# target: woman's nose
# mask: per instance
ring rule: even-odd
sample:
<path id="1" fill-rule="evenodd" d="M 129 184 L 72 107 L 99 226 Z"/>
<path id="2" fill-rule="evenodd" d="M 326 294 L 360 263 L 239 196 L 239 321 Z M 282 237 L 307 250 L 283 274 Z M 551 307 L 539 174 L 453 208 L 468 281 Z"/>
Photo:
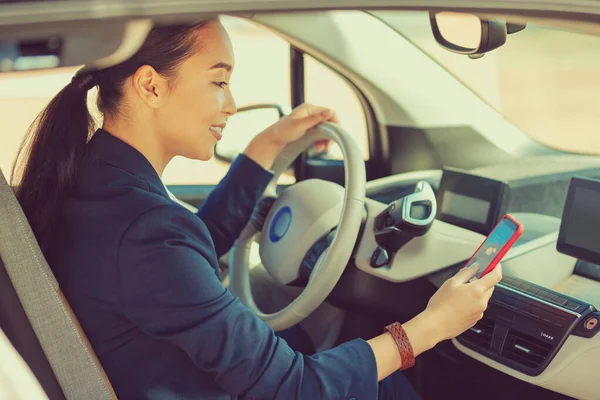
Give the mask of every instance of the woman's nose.
<path id="1" fill-rule="evenodd" d="M 237 106 L 231 92 L 228 87 L 225 103 L 223 107 L 223 112 L 230 116 L 235 114 L 237 111 Z"/>

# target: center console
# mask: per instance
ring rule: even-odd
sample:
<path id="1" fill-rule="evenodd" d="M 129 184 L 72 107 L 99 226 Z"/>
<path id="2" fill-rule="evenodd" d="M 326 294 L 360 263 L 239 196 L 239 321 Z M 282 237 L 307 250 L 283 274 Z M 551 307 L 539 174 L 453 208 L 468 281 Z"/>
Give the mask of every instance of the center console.
<path id="1" fill-rule="evenodd" d="M 504 277 L 496 289 L 483 318 L 473 328 L 456 338 L 459 343 L 485 356 L 511 368 L 530 376 L 538 376 L 545 370 L 570 335 L 585 338 L 593 338 L 600 328 L 600 314 L 592 304 L 577 298 L 513 277 Z M 572 178 L 563 214 L 557 246 L 557 250 L 580 260 L 574 274 L 580 273 L 588 279 L 600 278 L 600 267 L 596 266 L 600 258 L 600 242 L 598 238 L 600 231 L 600 182 L 584 178 Z"/>
<path id="2" fill-rule="evenodd" d="M 516 278 L 505 277 L 496 289 L 483 319 L 469 330 L 457 338 L 460 343 L 478 352 L 507 366 L 531 376 L 536 376 L 542 373 L 570 334 L 591 337 L 597 333 L 599 325 L 597 321 L 600 317 L 592 305 Z M 593 321 L 595 317 L 596 323 L 588 323 L 589 329 L 585 327 L 585 321 Z"/>

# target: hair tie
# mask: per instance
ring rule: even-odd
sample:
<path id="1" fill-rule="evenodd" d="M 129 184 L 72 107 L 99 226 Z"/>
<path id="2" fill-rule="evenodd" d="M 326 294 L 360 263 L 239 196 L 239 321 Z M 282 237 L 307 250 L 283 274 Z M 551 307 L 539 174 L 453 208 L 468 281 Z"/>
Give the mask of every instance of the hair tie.
<path id="1" fill-rule="evenodd" d="M 81 68 L 73 77 L 71 83 L 77 90 L 82 90 L 87 91 L 97 85 L 96 78 L 92 71 L 84 71 Z"/>

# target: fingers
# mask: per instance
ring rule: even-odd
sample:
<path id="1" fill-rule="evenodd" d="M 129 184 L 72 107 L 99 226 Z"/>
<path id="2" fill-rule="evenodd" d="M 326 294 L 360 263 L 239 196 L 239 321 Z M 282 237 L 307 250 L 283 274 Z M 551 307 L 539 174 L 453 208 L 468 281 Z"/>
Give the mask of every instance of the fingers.
<path id="1" fill-rule="evenodd" d="M 296 122 L 298 128 L 304 131 L 309 129 L 321 123 L 326 121 L 330 118 L 332 114 L 331 110 L 325 110 L 321 111 L 316 111 L 300 119 Z"/>
<path id="2" fill-rule="evenodd" d="M 296 109 L 300 110 L 307 115 L 297 121 L 303 129 L 309 129 L 320 123 L 328 121 L 336 123 L 340 123 L 339 122 L 337 115 L 334 111 L 328 108 L 324 107 L 316 106 L 309 104 L 303 104 Z"/>
<path id="3" fill-rule="evenodd" d="M 452 278 L 456 283 L 460 284 L 464 284 L 468 282 L 476 275 L 479 270 L 479 266 L 477 263 L 467 268 L 463 268 Z"/>
<path id="4" fill-rule="evenodd" d="M 480 279 L 476 283 L 481 286 L 482 286 L 484 290 L 488 290 L 488 289 L 492 288 L 501 281 L 502 277 L 502 268 L 499 263 L 492 271 Z"/>
<path id="5" fill-rule="evenodd" d="M 314 143 L 315 150 L 318 152 L 328 152 L 329 150 L 330 145 L 331 141 L 329 140 L 321 140 Z"/>
<path id="6" fill-rule="evenodd" d="M 487 289 L 484 293 L 483 297 L 486 303 L 490 300 L 493 294 L 495 287 L 491 287 L 493 288 Z"/>
<path id="7" fill-rule="evenodd" d="M 339 124 L 339 122 L 340 122 L 336 112 L 333 110 L 331 110 L 332 114 L 330 118 L 327 121 Z"/>

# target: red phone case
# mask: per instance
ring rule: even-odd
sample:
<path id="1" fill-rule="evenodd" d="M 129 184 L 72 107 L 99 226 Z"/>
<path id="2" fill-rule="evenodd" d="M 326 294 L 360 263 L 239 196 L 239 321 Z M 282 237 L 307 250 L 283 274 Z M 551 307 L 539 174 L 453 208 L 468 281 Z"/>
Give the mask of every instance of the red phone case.
<path id="1" fill-rule="evenodd" d="M 511 248 L 521 235 L 524 229 L 523 225 L 516 220 L 515 218 L 508 214 L 501 218 L 490 234 L 493 232 L 504 219 L 508 219 L 517 225 L 517 228 L 515 232 L 508 242 L 505 244 L 492 261 L 480 276 L 479 279 L 480 279 L 493 270 L 508 251 Z M 486 238 L 480 245 L 477 249 L 465 264 L 465 266 L 469 264 L 475 255 L 483 245 L 488 238 Z"/>

